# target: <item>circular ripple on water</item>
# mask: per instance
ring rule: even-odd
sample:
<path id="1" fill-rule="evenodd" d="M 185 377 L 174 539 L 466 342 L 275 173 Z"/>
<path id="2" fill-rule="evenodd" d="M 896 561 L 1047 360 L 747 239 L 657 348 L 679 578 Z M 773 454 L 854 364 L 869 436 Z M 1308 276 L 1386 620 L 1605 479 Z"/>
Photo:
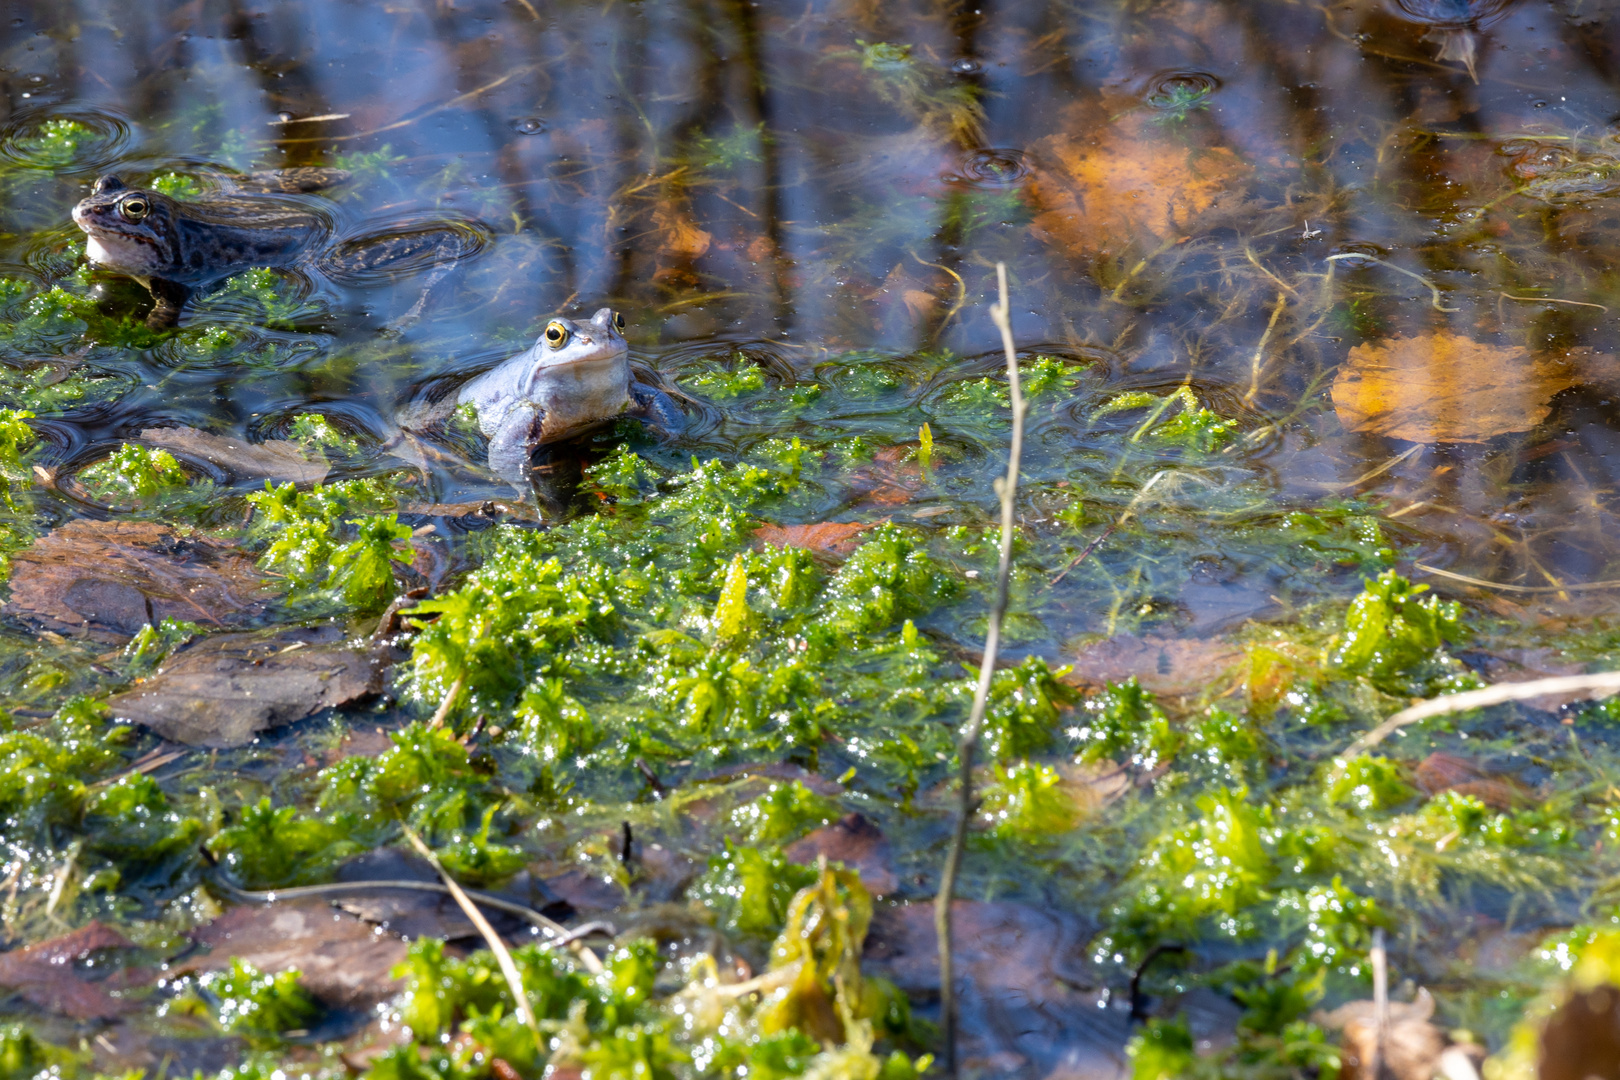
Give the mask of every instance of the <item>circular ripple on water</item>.
<path id="1" fill-rule="evenodd" d="M 1203 72 L 1182 70 L 1159 73 L 1151 80 L 1143 97 L 1144 103 L 1151 108 L 1162 111 L 1169 111 L 1182 108 L 1207 98 L 1220 88 L 1221 82 L 1216 76 Z"/>
<path id="2" fill-rule="evenodd" d="M 361 287 L 378 287 L 447 262 L 458 262 L 478 256 L 493 240 L 492 230 L 476 220 L 426 212 L 381 223 L 366 223 L 361 230 L 337 241 L 317 262 L 322 273 L 339 284 Z"/>
<path id="3" fill-rule="evenodd" d="M 1007 148 L 981 148 L 969 152 L 963 159 L 957 179 L 982 187 L 1008 187 L 1017 185 L 1030 173 L 1030 167 L 1027 155 L 1020 150 Z"/>
<path id="4" fill-rule="evenodd" d="M 63 176 L 100 173 L 122 158 L 134 141 L 134 131 L 126 120 L 108 111 L 84 107 L 52 107 L 15 116 L 0 127 L 0 158 L 25 167 L 51 170 Z M 84 129 L 73 134 L 63 130 L 69 122 Z"/>
<path id="5" fill-rule="evenodd" d="M 1405 20 L 1428 26 L 1449 29 L 1461 29 L 1479 25 L 1496 19 L 1518 0 L 1392 0 L 1392 12 Z"/>
<path id="6" fill-rule="evenodd" d="M 26 266 L 44 281 L 50 282 L 74 272 L 84 255 L 85 234 L 75 225 L 68 223 L 34 233 L 25 244 L 21 259 Z"/>

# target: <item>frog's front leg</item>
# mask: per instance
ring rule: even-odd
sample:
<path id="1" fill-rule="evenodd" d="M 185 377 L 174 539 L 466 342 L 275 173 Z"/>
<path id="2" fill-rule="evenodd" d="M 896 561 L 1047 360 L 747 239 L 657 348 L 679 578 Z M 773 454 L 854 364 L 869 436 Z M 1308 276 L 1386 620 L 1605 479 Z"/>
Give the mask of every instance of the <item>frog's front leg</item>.
<path id="1" fill-rule="evenodd" d="M 675 438 L 682 434 L 686 427 L 686 416 L 670 395 L 662 390 L 644 383 L 632 380 L 630 388 L 634 404 L 626 412 L 641 419 L 659 435 L 665 438 Z"/>
<path id="2" fill-rule="evenodd" d="M 188 286 L 172 281 L 153 277 L 144 280 L 154 300 L 154 305 L 145 320 L 147 327 L 154 330 L 172 329 L 178 326 L 181 311 L 192 291 Z"/>
<path id="3" fill-rule="evenodd" d="M 521 402 L 508 409 L 502 418 L 499 427 L 490 437 L 488 463 L 491 470 L 524 491 L 528 482 L 530 461 L 534 447 L 537 443 L 545 413 L 531 402 Z"/>

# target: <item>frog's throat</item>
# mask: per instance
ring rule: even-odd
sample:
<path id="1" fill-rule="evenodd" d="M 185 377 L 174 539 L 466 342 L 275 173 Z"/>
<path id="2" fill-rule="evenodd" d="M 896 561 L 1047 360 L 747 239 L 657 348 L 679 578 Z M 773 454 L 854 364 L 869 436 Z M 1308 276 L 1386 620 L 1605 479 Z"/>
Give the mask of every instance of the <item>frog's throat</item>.
<path id="1" fill-rule="evenodd" d="M 138 276 L 154 272 L 163 265 L 163 253 L 155 240 L 142 237 L 114 234 L 89 234 L 86 245 L 86 256 L 92 263 L 105 268 Z"/>

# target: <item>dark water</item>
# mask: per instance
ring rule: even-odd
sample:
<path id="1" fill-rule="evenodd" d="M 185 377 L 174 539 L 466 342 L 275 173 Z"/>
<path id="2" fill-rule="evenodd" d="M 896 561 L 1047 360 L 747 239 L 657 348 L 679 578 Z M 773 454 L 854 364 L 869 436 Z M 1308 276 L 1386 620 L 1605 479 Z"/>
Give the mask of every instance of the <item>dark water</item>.
<path id="1" fill-rule="evenodd" d="M 1611 18 L 1605 4 L 1266 3 L 941 5 L 528 5 L 11 6 L 3 44 L 4 130 L 13 155 L 51 119 L 76 118 L 97 133 L 59 166 L 11 172 L 0 272 L 45 284 L 75 267 L 68 210 L 99 172 L 197 175 L 341 162 L 358 176 L 321 203 L 342 231 L 445 214 L 483 224 L 493 240 L 402 337 L 379 332 L 415 301 L 421 280 L 289 282 L 305 294 L 288 321 L 270 330 L 222 300 L 193 307 L 180 337 L 141 351 L 73 341 L 62 350 L 103 377 L 92 407 L 66 408 L 49 423 L 62 459 L 84 465 L 139 428 L 175 422 L 262 436 L 310 408 L 382 441 L 392 412 L 420 379 L 489 363 L 532 337 L 550 312 L 622 308 L 638 353 L 705 397 L 700 373 L 758 366 L 764 388 L 715 402 L 683 448 L 724 455 L 773 434 L 885 444 L 912 438 L 923 420 L 951 451 L 936 524 L 975 518 L 1004 436 L 991 404 L 953 399 L 952 385 L 996 370 L 994 330 L 984 312 L 996 259 L 1010 264 L 1019 345 L 1063 360 L 1077 377 L 1036 407 L 1025 516 L 1037 525 L 1078 490 L 1097 520 L 1136 500 L 1142 526 L 1168 547 L 1114 614 L 1152 604 L 1179 625 L 1213 628 L 1294 603 L 1285 569 L 1242 554 L 1243 530 L 1275 510 L 1340 496 L 1380 501 L 1419 560 L 1495 580 L 1544 584 L 1612 577 L 1613 408 L 1601 384 L 1563 390 L 1542 422 L 1512 433 L 1426 449 L 1357 484 L 1410 443 L 1343 431 L 1325 391 L 1350 349 L 1362 341 L 1446 331 L 1507 349 L 1613 351 L 1617 292 L 1606 250 L 1620 225 L 1607 200 L 1620 186 Z M 1200 402 L 1237 423 L 1240 437 L 1195 463 L 1118 440 L 1142 414 L 1095 418 L 1096 406 L 1124 389 L 1165 392 L 1188 380 Z M 1048 643 L 1119 624 L 1067 611 L 1060 592 L 1046 608 Z M 235 344 L 200 363 L 184 343 L 208 325 L 231 329 Z M 131 283 L 98 276 L 108 310 L 138 312 L 144 297 Z M 493 490 L 469 474 L 439 475 L 437 497 L 453 501 Z M 1467 38 L 1479 82 L 1460 60 L 1438 60 L 1448 34 Z M 1137 497 L 1153 472 L 1181 467 L 1180 482 Z M 1214 585 L 1194 572 L 1212 558 L 1222 565 Z M 1362 252 L 1388 266 L 1328 255 Z"/>

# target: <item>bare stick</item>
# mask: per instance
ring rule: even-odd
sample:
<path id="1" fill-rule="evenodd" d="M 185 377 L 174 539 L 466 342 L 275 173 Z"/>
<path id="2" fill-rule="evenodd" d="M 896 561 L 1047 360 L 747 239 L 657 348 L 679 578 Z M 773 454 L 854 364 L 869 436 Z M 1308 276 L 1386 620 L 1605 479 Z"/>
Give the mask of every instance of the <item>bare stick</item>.
<path id="1" fill-rule="evenodd" d="M 466 675 L 465 670 L 456 677 L 428 725 L 431 729 L 442 727 L 448 719 L 460 694 L 465 682 Z"/>
<path id="2" fill-rule="evenodd" d="M 1460 311 L 1460 308 L 1446 307 L 1441 304 L 1442 291 L 1426 277 L 1381 259 L 1355 252 L 1331 255 L 1326 257 L 1330 263 L 1336 260 L 1352 259 L 1376 264 L 1419 281 L 1431 291 L 1433 308 L 1438 311 L 1452 313 Z"/>
<path id="3" fill-rule="evenodd" d="M 1425 573 L 1483 588 L 1490 588 L 1518 594 L 1542 594 L 1620 588 L 1620 580 L 1615 580 L 1548 586 L 1523 586 L 1514 584 L 1493 582 L 1420 563 L 1414 563 L 1415 568 Z"/>
<path id="4" fill-rule="evenodd" d="M 1013 422 L 1007 476 L 996 481 L 995 488 L 1001 503 L 1001 530 L 998 574 L 995 594 L 989 617 L 985 649 L 970 715 L 959 737 L 960 782 L 959 810 L 935 903 L 935 921 L 940 963 L 943 1050 L 947 1076 L 957 1075 L 956 1035 L 957 1031 L 951 941 L 951 905 L 970 820 L 974 809 L 972 782 L 975 755 L 984 719 L 998 651 L 1002 621 L 1007 608 L 1014 527 L 1015 499 L 1020 468 L 1025 410 L 1010 322 L 1010 303 L 1005 263 L 997 263 L 999 302 L 991 305 L 990 314 L 1001 335 L 1008 371 Z"/>
<path id="5" fill-rule="evenodd" d="M 517 1014 L 533 1034 L 537 1049 L 544 1053 L 545 1043 L 530 1005 L 519 973 L 508 949 L 483 914 L 443 867 L 436 855 L 409 825 L 402 825 L 404 833 L 417 852 L 433 866 L 464 913 L 482 935 L 499 965 L 515 1003 Z"/>
<path id="6" fill-rule="evenodd" d="M 1480 689 L 1427 700 L 1395 714 L 1350 744 L 1339 757 L 1346 760 L 1375 745 L 1400 728 L 1425 719 L 1513 701 L 1522 701 L 1553 694 L 1578 693 L 1591 697 L 1603 696 L 1620 691 L 1620 670 L 1571 676 L 1546 678 L 1521 682 L 1501 683 Z"/>
<path id="7" fill-rule="evenodd" d="M 1384 931 L 1381 927 L 1374 929 L 1370 954 L 1370 961 L 1374 978 L 1375 1042 L 1372 1062 L 1364 1075 L 1376 1080 L 1382 1075 L 1389 1021 L 1388 978 Z"/>

